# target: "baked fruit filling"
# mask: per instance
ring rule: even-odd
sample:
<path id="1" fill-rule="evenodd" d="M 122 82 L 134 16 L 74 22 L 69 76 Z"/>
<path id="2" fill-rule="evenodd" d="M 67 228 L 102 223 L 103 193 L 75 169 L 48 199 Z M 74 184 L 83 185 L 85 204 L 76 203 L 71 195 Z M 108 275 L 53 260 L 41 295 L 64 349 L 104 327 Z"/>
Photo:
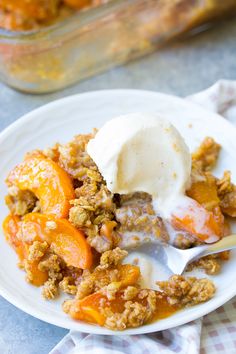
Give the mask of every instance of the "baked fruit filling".
<path id="1" fill-rule="evenodd" d="M 4 233 L 7 241 L 17 254 L 19 259 L 19 267 L 25 271 L 27 281 L 33 285 L 42 287 L 42 295 L 47 301 L 56 298 L 61 291 L 71 296 L 63 305 L 63 310 L 74 319 L 100 325 L 115 330 L 121 330 L 142 325 L 169 316 L 182 308 L 209 300 L 214 294 L 216 289 L 212 281 L 207 277 L 199 279 L 193 277 L 174 275 L 167 281 L 156 280 L 158 289 L 142 288 L 142 275 L 138 261 L 128 265 L 125 260 L 129 250 L 147 243 L 173 243 L 176 247 L 184 249 L 204 243 L 212 234 L 222 238 L 230 233 L 228 217 L 236 217 L 236 187 L 231 181 L 230 172 L 226 171 L 220 180 L 211 174 L 220 153 L 220 145 L 208 136 L 192 155 L 191 183 L 185 194 L 192 201 L 187 207 L 179 208 L 168 223 L 154 211 L 151 194 L 141 192 L 126 194 L 111 193 L 96 165 L 87 152 L 86 148 L 89 141 L 95 136 L 96 132 L 85 135 L 78 135 L 68 144 L 57 144 L 43 151 L 34 151 L 26 155 L 25 159 L 10 172 L 6 180 L 8 191 L 6 202 L 10 212 L 3 224 Z M 205 257 L 190 264 L 187 271 L 197 267 L 212 275 L 220 272 L 222 261 L 229 260 L 229 252 L 224 252 L 219 254 Z"/>
<path id="2" fill-rule="evenodd" d="M 73 15 L 74 12 L 101 5 L 109 1 L 110 0 L 19 0 L 0 0 L 0 28 L 15 31 L 23 31 L 37 29 L 41 27 L 50 25 L 67 17 Z"/>

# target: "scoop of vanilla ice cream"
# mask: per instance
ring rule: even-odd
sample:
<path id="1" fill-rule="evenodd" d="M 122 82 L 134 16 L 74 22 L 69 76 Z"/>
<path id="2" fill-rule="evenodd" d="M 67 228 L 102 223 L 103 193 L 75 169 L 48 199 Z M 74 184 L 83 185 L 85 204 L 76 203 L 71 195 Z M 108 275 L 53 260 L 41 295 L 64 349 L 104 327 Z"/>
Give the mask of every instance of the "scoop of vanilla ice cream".
<path id="1" fill-rule="evenodd" d="M 118 117 L 109 121 L 99 130 L 94 139 L 90 140 L 87 146 L 87 152 L 94 161 L 107 184 L 108 189 L 113 193 L 126 194 L 140 191 L 149 193 L 161 204 L 184 193 L 190 179 L 191 165 L 191 156 L 189 150 L 180 134 L 175 127 L 162 117 L 155 115 L 139 113 L 135 113 Z"/>

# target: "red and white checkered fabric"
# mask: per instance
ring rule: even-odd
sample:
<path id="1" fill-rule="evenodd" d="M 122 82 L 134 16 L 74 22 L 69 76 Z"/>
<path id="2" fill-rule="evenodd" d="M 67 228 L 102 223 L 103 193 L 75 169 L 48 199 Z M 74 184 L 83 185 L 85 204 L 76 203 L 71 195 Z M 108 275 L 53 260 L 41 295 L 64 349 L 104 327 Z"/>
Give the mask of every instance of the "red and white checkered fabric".
<path id="1" fill-rule="evenodd" d="M 179 327 L 151 334 L 144 335 L 124 336 L 106 336 L 87 334 L 71 331 L 49 354 L 171 354 L 175 353 L 186 354 L 236 354 L 236 297 L 226 304 L 203 318 Z M 222 80 L 206 90 L 186 98 L 199 104 L 211 111 L 217 112 L 228 119 L 234 124 L 236 124 L 236 81 L 230 81 Z"/>

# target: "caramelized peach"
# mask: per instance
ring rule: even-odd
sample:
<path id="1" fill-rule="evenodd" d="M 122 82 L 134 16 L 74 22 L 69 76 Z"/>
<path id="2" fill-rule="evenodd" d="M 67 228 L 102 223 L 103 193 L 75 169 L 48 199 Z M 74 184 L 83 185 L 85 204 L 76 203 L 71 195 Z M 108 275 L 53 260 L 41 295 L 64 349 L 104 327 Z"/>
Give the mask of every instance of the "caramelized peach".
<path id="1" fill-rule="evenodd" d="M 51 18 L 54 17 L 57 12 L 58 4 L 58 0 L 19 0 L 0 0 L 0 7 L 6 11 L 7 12 L 11 12 L 15 13 L 19 15 L 23 15 L 24 17 L 29 18 L 40 20 L 46 20 Z"/>
<path id="2" fill-rule="evenodd" d="M 20 261 L 23 261 L 25 257 L 25 249 L 23 243 L 17 236 L 17 234 L 19 230 L 19 226 L 20 218 L 17 216 L 10 214 L 4 219 L 3 224 L 3 230 L 5 237 L 7 241 L 12 247 L 14 249 L 18 256 Z"/>
<path id="3" fill-rule="evenodd" d="M 119 289 L 129 286 L 137 284 L 140 278 L 140 271 L 139 267 L 134 265 L 128 264 L 122 264 L 117 266 L 117 276 L 116 281 L 113 281 Z M 99 281 L 103 283 L 104 284 L 109 284 L 111 281 L 110 277 L 111 269 L 101 269 L 97 268 L 91 275 L 91 278 L 95 281 Z"/>
<path id="4" fill-rule="evenodd" d="M 215 179 L 210 176 L 206 176 L 205 179 L 206 180 L 193 182 L 190 188 L 187 192 L 187 195 L 205 207 L 206 209 L 211 210 L 216 206 L 218 206 L 220 201 L 218 197 L 217 190 L 217 188 Z"/>
<path id="5" fill-rule="evenodd" d="M 209 175 L 205 175 L 205 179 L 202 181 L 197 181 L 193 183 L 190 188 L 187 192 L 187 195 L 202 205 L 208 212 L 208 219 L 207 223 L 212 231 L 212 235 L 214 233 L 218 236 L 223 236 L 225 227 L 224 222 L 224 217 L 220 209 L 219 205 L 220 201 L 218 197 L 216 183 L 215 178 Z M 196 211 L 197 213 L 197 208 Z"/>
<path id="6" fill-rule="evenodd" d="M 13 248 L 17 254 L 21 263 L 24 267 L 24 260 L 27 259 L 29 252 L 29 246 L 16 236 L 20 229 L 20 217 L 9 214 L 5 219 L 3 223 L 3 230 L 7 241 Z M 27 270 L 30 274 L 30 278 L 29 280 L 33 285 L 38 286 L 43 285 L 48 278 L 48 273 L 38 269 L 39 259 L 38 261 L 27 262 Z"/>
<path id="7" fill-rule="evenodd" d="M 189 198 L 189 204 L 182 207 L 179 207 L 176 211 L 172 216 L 171 222 L 174 228 L 188 233 L 194 236 L 198 239 L 203 242 L 210 243 L 215 242 L 220 239 L 223 235 L 224 221 L 223 215 L 218 213 L 218 208 L 213 211 L 208 211 L 196 201 Z"/>
<path id="8" fill-rule="evenodd" d="M 100 312 L 100 307 L 111 307 L 112 311 L 117 312 L 122 312 L 124 308 L 124 301 L 120 293 L 115 300 L 110 300 L 104 295 L 98 292 L 96 292 L 88 296 L 81 300 L 76 299 L 72 301 L 69 312 L 70 316 L 75 319 L 80 320 L 87 322 L 96 323 L 102 326 L 105 322 L 105 316 Z M 139 280 L 140 276 L 140 271 L 139 267 L 133 265 L 127 264 L 117 266 L 119 280 L 116 284 L 118 289 L 123 289 L 129 286 L 136 285 Z M 93 273 L 95 278 L 98 279 L 109 277 L 109 268 L 104 270 L 100 270 Z"/>
<path id="9" fill-rule="evenodd" d="M 35 240 L 46 241 L 50 245 L 56 253 L 62 257 L 68 266 L 72 266 L 84 269 L 90 268 L 92 264 L 92 255 L 90 247 L 85 238 L 83 233 L 70 224 L 69 220 L 63 219 L 57 219 L 53 216 L 37 213 L 29 213 L 22 218 L 21 229 L 21 235 L 22 239 L 25 243 L 30 244 Z"/>
<path id="10" fill-rule="evenodd" d="M 103 326 L 106 320 L 105 314 L 102 313 L 102 309 L 107 308 L 112 310 L 112 312 L 121 313 L 124 311 L 125 300 L 123 298 L 123 292 L 118 292 L 117 296 L 114 300 L 109 300 L 106 296 L 98 292 L 96 292 L 87 296 L 81 300 L 74 299 L 71 303 L 69 310 L 69 314 L 73 319 L 98 324 L 101 326 Z M 141 303 L 144 302 L 139 299 L 135 300 Z"/>
<path id="11" fill-rule="evenodd" d="M 224 251 L 219 253 L 219 258 L 224 261 L 228 261 L 230 258 L 230 251 Z"/>
<path id="12" fill-rule="evenodd" d="M 98 325 L 103 326 L 105 322 L 106 318 L 105 317 L 101 312 L 100 308 L 103 303 L 103 307 L 107 307 L 111 304 L 110 303 L 106 296 L 99 293 L 94 293 L 90 295 L 81 300 L 76 300 L 78 299 L 73 300 L 70 306 L 69 313 L 69 314 L 73 319 L 93 323 L 100 324 Z"/>
<path id="13" fill-rule="evenodd" d="M 14 168 L 10 173 L 7 179 L 7 184 L 10 186 L 14 185 L 23 190 L 29 190 L 33 192 L 39 200 L 41 209 L 43 213 L 50 214 L 63 218 L 68 216 L 70 205 L 69 201 L 74 198 L 74 191 L 72 182 L 69 176 L 58 164 L 38 153 L 38 154 L 29 155 L 25 160 Z"/>
<path id="14" fill-rule="evenodd" d="M 120 275 L 120 282 L 121 288 L 128 287 L 126 286 L 136 285 L 139 280 L 141 274 L 140 272 L 140 268 L 137 266 L 129 264 L 126 264 L 118 266 L 118 270 Z"/>
<path id="15" fill-rule="evenodd" d="M 27 281 L 31 283 L 33 285 L 38 287 L 43 285 L 48 279 L 48 272 L 44 271 L 41 271 L 38 267 L 40 260 L 36 260 L 38 261 L 28 262 L 27 265 L 27 273 L 31 275 L 29 276 L 31 277 L 27 276 Z"/>
<path id="16" fill-rule="evenodd" d="M 119 291 L 116 298 L 112 300 L 108 300 L 106 296 L 98 292 L 92 294 L 87 296 L 81 300 L 75 299 L 70 302 L 68 310 L 68 314 L 74 319 L 97 324 L 101 326 L 104 326 L 106 319 L 104 309 L 110 309 L 114 313 L 122 313 L 125 309 L 125 301 L 123 297 L 123 291 Z M 169 316 L 178 310 L 178 306 L 169 304 L 167 299 L 164 295 L 163 297 L 160 292 L 156 292 L 157 295 L 159 295 L 156 309 L 149 321 L 165 318 Z M 132 301 L 137 302 L 147 307 L 147 298 L 142 299 L 137 295 Z"/>

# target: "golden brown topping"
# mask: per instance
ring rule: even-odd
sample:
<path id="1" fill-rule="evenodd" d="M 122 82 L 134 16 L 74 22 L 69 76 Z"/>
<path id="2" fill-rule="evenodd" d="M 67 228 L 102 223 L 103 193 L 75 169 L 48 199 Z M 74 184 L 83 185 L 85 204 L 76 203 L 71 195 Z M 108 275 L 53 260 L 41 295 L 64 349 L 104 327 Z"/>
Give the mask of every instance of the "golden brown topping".
<path id="1" fill-rule="evenodd" d="M 215 287 L 210 280 L 174 275 L 167 281 L 157 282 L 162 292 L 141 288 L 140 279 L 141 275 L 137 259 L 135 264 L 120 264 L 128 254 L 122 247 L 127 247 L 129 235 L 137 243 L 147 242 L 149 234 L 152 240 L 160 239 L 168 243 L 169 236 L 161 218 L 157 217 L 152 206 L 152 197 L 146 193 L 136 193 L 128 195 L 111 195 L 97 167 L 86 152 L 86 145 L 94 134 L 76 136 L 73 141 L 63 145 L 57 144 L 51 149 L 29 153 L 24 161 L 43 162 L 43 167 L 49 163 L 49 169 L 67 172 L 73 194 L 65 208 L 67 219 L 49 215 L 42 206 L 42 198 L 36 199 L 33 193 L 13 182 L 21 176 L 21 168 L 8 180 L 9 194 L 6 199 L 12 213 L 5 219 L 3 227 L 8 242 L 15 249 L 26 272 L 27 280 L 38 287 L 43 285 L 42 294 L 45 299 L 54 299 L 59 293 L 59 289 L 75 297 L 65 302 L 63 308 L 72 318 L 105 326 L 114 330 L 136 327 L 155 319 L 167 317 L 178 309 L 209 300 L 214 295 Z M 208 214 L 209 228 L 221 236 L 229 234 L 230 230 L 220 210 L 231 215 L 236 214 L 236 187 L 231 183 L 230 173 L 226 172 L 221 180 L 217 180 L 208 170 L 213 167 L 216 162 L 220 147 L 213 139 L 207 138 L 193 155 L 192 184 L 188 192 L 196 206 Z M 203 269 L 209 274 L 218 274 L 222 260 L 228 260 L 229 252 L 224 252 L 218 255 L 205 257 L 190 264 L 188 270 L 198 267 Z M 184 219 L 175 241 L 176 245 L 181 248 L 190 248 L 201 242 L 189 234 L 195 233 L 184 226 L 190 221 Z M 94 249 L 94 264 L 92 264 L 92 255 L 88 242 Z M 28 171 L 31 165 L 27 162 L 23 167 Z M 79 263 L 84 256 L 86 267 Z M 79 253 L 86 243 L 85 252 Z M 31 167 L 35 168 L 39 165 L 33 163 Z M 30 189 L 34 189 L 31 184 Z"/>
<path id="2" fill-rule="evenodd" d="M 90 218 L 91 214 L 89 210 L 85 210 L 87 209 L 80 206 L 75 206 L 71 208 L 69 214 L 69 219 L 71 223 L 75 226 L 79 228 L 85 227 L 89 227 L 91 224 Z"/>
<path id="3" fill-rule="evenodd" d="M 28 259 L 29 261 L 33 261 L 35 260 L 37 261 L 41 259 L 45 254 L 49 246 L 47 243 L 48 242 L 44 242 L 34 241 L 32 245 L 30 246 L 29 247 L 29 252 Z"/>
<path id="4" fill-rule="evenodd" d="M 87 296 L 91 294 L 94 290 L 95 285 L 95 281 L 93 277 L 91 276 L 89 276 L 82 280 L 78 287 L 76 295 L 76 299 L 82 299 Z"/>
<path id="5" fill-rule="evenodd" d="M 49 300 L 53 299 L 57 297 L 59 293 L 58 290 L 58 286 L 55 281 L 56 280 L 50 279 L 44 284 L 44 285 L 42 289 L 42 295 L 44 299 Z"/>
<path id="6" fill-rule="evenodd" d="M 59 286 L 62 291 L 69 294 L 74 295 L 75 295 L 77 291 L 77 287 L 73 278 L 68 276 L 66 278 L 65 276 L 61 282 L 60 280 Z"/>
<path id="7" fill-rule="evenodd" d="M 220 198 L 224 197 L 225 195 L 229 193 L 233 190 L 233 186 L 231 182 L 231 172 L 229 171 L 225 171 L 223 176 L 222 178 L 217 180 L 217 191 Z"/>
<path id="8" fill-rule="evenodd" d="M 220 206 L 223 213 L 232 217 L 236 217 L 236 187 L 231 181 L 231 174 L 229 171 L 225 171 L 223 177 L 217 181 L 218 193 L 220 200 Z"/>
<path id="9" fill-rule="evenodd" d="M 183 233 L 181 233 L 181 232 L 177 234 L 174 241 L 174 246 L 181 249 L 187 249 L 195 246 L 199 243 L 200 244 L 195 238 L 190 235 Z"/>
<path id="10" fill-rule="evenodd" d="M 200 170 L 205 171 L 209 171 L 213 169 L 217 161 L 221 147 L 218 143 L 215 142 L 213 138 L 209 137 L 208 137 L 203 140 L 203 141 L 199 147 L 192 155 L 192 157 L 193 163 L 197 165 Z"/>
<path id="11" fill-rule="evenodd" d="M 141 325 L 147 321 L 149 317 L 149 313 L 147 310 L 146 306 L 143 305 L 137 302 L 126 301 L 125 305 L 125 309 L 121 315 L 121 313 L 117 313 L 109 314 L 106 319 L 105 324 L 106 327 L 115 330 L 122 330 L 126 328 L 134 327 L 133 328 L 141 326 Z"/>
<path id="12" fill-rule="evenodd" d="M 124 250 L 121 250 L 119 247 L 115 248 L 115 249 L 104 252 L 101 257 L 100 262 L 100 269 L 106 269 L 112 266 L 115 266 L 119 264 L 128 254 L 128 252 Z"/>
<path id="13" fill-rule="evenodd" d="M 36 205 L 37 199 L 33 193 L 27 190 L 21 190 L 17 187 L 16 186 L 12 186 L 8 188 L 8 192 L 9 194 L 5 197 L 5 201 L 8 207 L 12 214 L 22 216 L 30 212 L 34 209 Z"/>
<path id="14" fill-rule="evenodd" d="M 101 259 L 101 264 L 95 268 L 95 269 L 92 273 L 88 272 L 83 272 L 82 280 L 78 286 L 78 290 L 76 296 L 77 299 L 82 299 L 90 294 L 94 292 L 99 291 L 110 300 L 115 298 L 116 293 L 122 288 L 133 285 L 139 286 L 140 275 L 140 271 L 138 267 L 133 265 L 125 264 L 127 265 L 121 265 L 120 263 L 123 258 L 124 254 L 120 249 L 116 249 L 112 251 L 105 252 L 107 255 L 105 263 Z"/>
<path id="15" fill-rule="evenodd" d="M 139 289 L 133 286 L 128 286 L 124 291 L 123 296 L 124 300 L 131 300 L 135 297 L 136 297 L 139 291 Z"/>
<path id="16" fill-rule="evenodd" d="M 204 278 L 202 279 L 198 279 L 194 277 L 186 277 L 179 275 L 174 275 L 167 281 L 157 281 L 157 284 L 167 297 L 169 303 L 173 305 L 175 304 L 180 306 L 191 306 L 209 300 L 214 294 L 216 289 L 212 281 L 208 279 Z"/>
<path id="17" fill-rule="evenodd" d="M 120 283 L 118 282 L 113 282 L 109 284 L 108 285 L 103 287 L 100 291 L 102 295 L 106 296 L 108 300 L 114 300 L 116 297 L 117 292 L 120 290 Z"/>
<path id="18" fill-rule="evenodd" d="M 42 271 L 48 271 L 49 275 L 50 278 L 54 280 L 60 280 L 62 277 L 61 270 L 63 269 L 64 265 L 60 257 L 54 254 L 50 254 L 46 259 L 47 260 L 42 260 L 39 264 L 39 269 Z"/>
<path id="19" fill-rule="evenodd" d="M 155 313 L 159 304 L 160 307 L 157 312 L 157 315 L 161 317 L 162 308 L 170 312 L 168 314 L 174 313 L 175 309 L 169 305 L 166 299 L 158 292 L 147 289 L 144 289 L 137 292 L 135 297 L 131 300 L 124 300 L 124 291 L 117 292 L 115 296 L 111 296 L 110 300 L 102 291 L 96 292 L 80 300 L 70 300 L 63 304 L 63 308 L 65 312 L 69 313 L 72 318 L 80 320 L 80 319 L 99 324 L 115 330 L 121 330 L 130 327 L 136 327 L 141 325 L 151 319 Z"/>
<path id="20" fill-rule="evenodd" d="M 219 273 L 221 269 L 221 265 L 218 258 L 214 257 L 214 255 L 210 255 L 199 259 L 189 264 L 187 268 L 187 271 L 190 271 L 196 268 L 204 269 L 203 270 L 207 273 L 205 274 L 214 275 Z"/>

